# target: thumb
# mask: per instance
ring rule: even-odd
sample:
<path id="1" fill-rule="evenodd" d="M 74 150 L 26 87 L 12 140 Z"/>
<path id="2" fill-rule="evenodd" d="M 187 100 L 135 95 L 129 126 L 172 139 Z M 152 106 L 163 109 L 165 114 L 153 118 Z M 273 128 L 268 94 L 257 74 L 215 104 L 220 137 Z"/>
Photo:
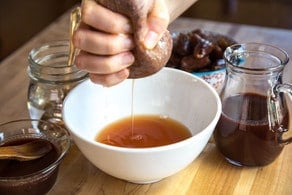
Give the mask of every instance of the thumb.
<path id="1" fill-rule="evenodd" d="M 156 45 L 162 36 L 163 34 L 167 29 L 169 22 L 169 14 L 167 6 L 164 0 L 154 0 L 154 5 L 152 10 L 148 16 L 147 21 L 147 25 L 148 27 L 147 32 L 144 38 L 144 46 L 148 49 L 153 49 Z"/>

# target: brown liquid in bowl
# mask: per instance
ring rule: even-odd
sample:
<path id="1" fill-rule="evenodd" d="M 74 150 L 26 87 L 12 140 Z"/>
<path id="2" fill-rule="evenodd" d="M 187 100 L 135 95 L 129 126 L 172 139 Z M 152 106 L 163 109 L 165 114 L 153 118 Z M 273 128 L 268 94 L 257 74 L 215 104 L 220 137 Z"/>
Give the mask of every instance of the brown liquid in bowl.
<path id="1" fill-rule="evenodd" d="M 191 137 L 191 134 L 187 127 L 179 122 L 168 117 L 162 117 L 155 115 L 133 115 L 133 119 L 131 116 L 117 121 L 105 127 L 96 137 L 96 141 L 106 144 L 115 146 L 131 148 L 141 148 L 154 147 L 166 145 L 178 142 Z"/>

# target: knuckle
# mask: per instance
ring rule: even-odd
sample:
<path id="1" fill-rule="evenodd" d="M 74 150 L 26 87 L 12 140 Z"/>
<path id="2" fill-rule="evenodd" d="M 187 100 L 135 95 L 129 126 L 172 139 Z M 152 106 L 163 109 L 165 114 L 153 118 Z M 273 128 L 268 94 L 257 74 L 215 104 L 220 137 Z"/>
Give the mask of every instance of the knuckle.
<path id="1" fill-rule="evenodd" d="M 81 11 L 81 14 L 82 20 L 84 23 L 88 23 L 90 21 L 90 17 L 92 14 L 93 9 L 92 11 L 92 5 L 90 5 L 90 4 L 87 0 L 87 2 L 83 4 Z"/>
<path id="2" fill-rule="evenodd" d="M 82 33 L 78 30 L 77 30 L 73 33 L 72 40 L 72 41 L 75 47 L 79 48 L 81 44 L 82 38 L 81 40 L 82 34 L 81 36 Z"/>
<path id="3" fill-rule="evenodd" d="M 110 44 L 108 44 L 104 45 L 105 54 L 106 52 L 108 55 L 112 55 L 116 54 L 116 51 L 115 46 L 114 46 Z"/>

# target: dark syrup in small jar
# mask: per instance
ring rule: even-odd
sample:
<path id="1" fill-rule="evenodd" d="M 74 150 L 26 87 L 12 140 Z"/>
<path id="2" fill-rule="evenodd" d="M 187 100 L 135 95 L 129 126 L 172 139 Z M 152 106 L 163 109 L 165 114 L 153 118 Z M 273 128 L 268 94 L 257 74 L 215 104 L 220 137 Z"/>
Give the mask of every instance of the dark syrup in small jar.
<path id="1" fill-rule="evenodd" d="M 58 149 L 50 142 L 52 148 L 47 154 L 40 158 L 33 160 L 28 161 L 8 160 L 0 160 L 0 194 L 14 194 L 12 195 L 22 194 L 20 195 L 28 194 L 32 195 L 33 194 L 39 195 L 40 194 L 44 194 L 49 191 L 54 184 L 56 180 L 58 171 L 58 167 L 50 169 L 46 169 L 59 158 L 59 154 Z M 2 146 L 10 146 L 24 144 L 41 138 L 21 138 L 9 141 Z M 42 172 L 35 176 L 30 176 L 37 172 Z M 45 142 L 49 142 L 47 139 L 41 139 Z M 26 177 L 28 177 L 24 182 L 22 179 Z M 7 181 L 3 181 L 4 177 Z"/>
<path id="2" fill-rule="evenodd" d="M 141 148 L 154 147 L 166 145 L 175 143 L 186 139 L 192 136 L 188 128 L 179 122 L 175 120 L 168 117 L 163 117 L 156 115 L 134 115 L 119 120 L 112 123 L 107 126 L 97 135 L 95 140 L 102 143 L 115 146 L 130 148 Z"/>

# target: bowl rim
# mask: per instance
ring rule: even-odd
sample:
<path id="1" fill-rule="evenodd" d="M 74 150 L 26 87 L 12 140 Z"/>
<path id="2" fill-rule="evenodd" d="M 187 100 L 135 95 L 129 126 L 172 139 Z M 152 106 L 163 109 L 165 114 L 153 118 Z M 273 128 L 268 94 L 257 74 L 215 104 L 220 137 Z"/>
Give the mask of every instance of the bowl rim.
<path id="1" fill-rule="evenodd" d="M 64 101 L 64 105 L 62 109 L 63 119 L 65 123 L 65 125 L 69 131 L 69 132 L 83 141 L 87 142 L 96 146 L 98 146 L 104 149 L 106 149 L 120 152 L 131 153 L 143 153 L 143 154 L 163 151 L 170 150 L 176 148 L 182 147 L 184 145 L 188 145 L 193 139 L 197 139 L 196 137 L 202 134 L 207 133 L 210 125 L 211 124 L 218 120 L 221 114 L 222 107 L 221 102 L 219 95 L 214 88 L 210 85 L 202 78 L 191 73 L 178 69 L 176 69 L 168 67 L 163 67 L 161 71 L 167 71 L 180 72 L 178 73 L 183 74 L 186 76 L 191 77 L 195 79 L 200 81 L 214 96 L 216 103 L 217 108 L 216 113 L 212 119 L 205 128 L 200 130 L 200 131 L 188 138 L 171 144 L 161 146 L 141 148 L 132 148 L 115 146 L 109 145 L 95 141 L 92 139 L 86 139 L 81 136 L 75 132 L 71 126 L 66 122 L 67 120 L 67 116 L 65 113 L 67 99 L 69 99 L 71 93 L 75 93 L 73 92 L 79 88 L 82 83 L 87 83 L 91 82 L 89 78 L 84 81 L 78 86 L 71 90 L 67 96 Z M 210 131 L 212 130 L 211 128 Z M 74 141 L 74 136 L 73 139 Z"/>
<path id="2" fill-rule="evenodd" d="M 54 161 L 44 168 L 32 173 L 20 176 L 5 177 L 1 177 L 0 175 L 0 182 L 10 182 L 22 180 L 22 181 L 29 180 L 33 178 L 38 177 L 38 175 L 44 176 L 44 175 L 49 173 L 55 169 L 61 162 L 62 160 L 65 156 L 69 149 L 71 145 L 71 140 L 69 131 L 63 127 L 55 123 L 38 119 L 37 119 L 21 118 L 23 119 L 18 119 L 5 122 L 0 124 L 0 128 L 3 125 L 7 125 L 7 124 L 20 122 L 25 121 L 38 122 L 42 122 L 46 123 L 51 124 L 60 128 L 65 133 L 65 137 L 64 137 L 61 139 L 66 141 L 66 146 L 65 146 L 63 151 L 60 151 L 60 154 L 58 154 L 58 158 Z M 31 135 L 38 135 L 38 133 L 31 133 Z"/>

